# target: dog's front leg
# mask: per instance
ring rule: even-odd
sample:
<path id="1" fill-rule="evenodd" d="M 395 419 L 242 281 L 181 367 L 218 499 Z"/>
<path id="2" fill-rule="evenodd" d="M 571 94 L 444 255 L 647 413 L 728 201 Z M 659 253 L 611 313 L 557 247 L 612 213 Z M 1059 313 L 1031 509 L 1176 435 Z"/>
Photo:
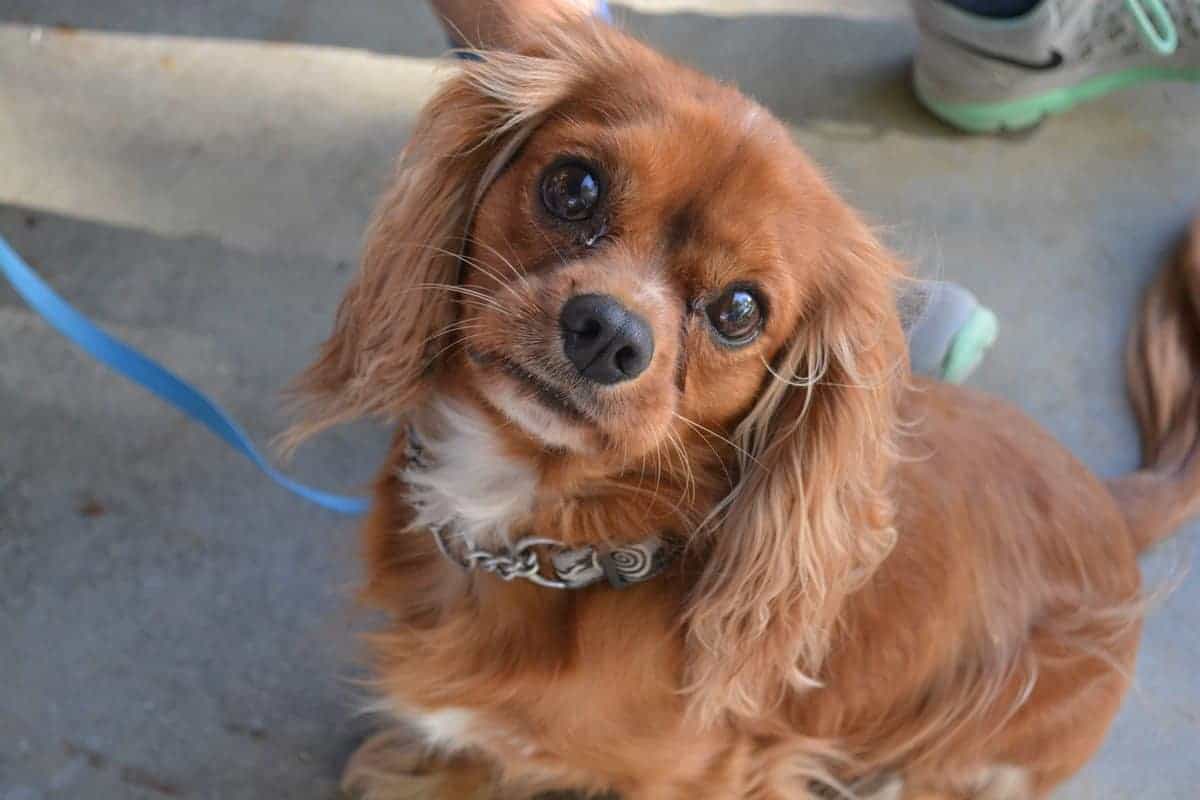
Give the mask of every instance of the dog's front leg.
<path id="1" fill-rule="evenodd" d="M 500 790 L 494 769 L 482 758 L 469 753 L 444 754 L 433 751 L 409 729 L 396 725 L 375 734 L 362 743 L 351 757 L 342 775 L 341 788 L 347 800 L 527 800 Z"/>

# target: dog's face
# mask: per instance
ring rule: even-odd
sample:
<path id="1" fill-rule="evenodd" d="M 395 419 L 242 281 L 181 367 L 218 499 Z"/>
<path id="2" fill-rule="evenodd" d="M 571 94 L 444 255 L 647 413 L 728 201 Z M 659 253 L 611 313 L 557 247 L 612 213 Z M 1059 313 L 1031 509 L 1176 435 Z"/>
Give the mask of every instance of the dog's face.
<path id="1" fill-rule="evenodd" d="M 587 468 L 562 499 L 563 508 L 603 497 L 603 520 L 622 507 L 630 523 L 655 524 L 635 481 L 651 454 L 670 441 L 679 457 L 656 460 L 707 489 L 678 496 L 680 533 L 702 539 L 709 566 L 693 582 L 686 620 L 694 650 L 689 667 L 705 713 L 753 712 L 777 690 L 820 662 L 840 599 L 876 565 L 891 543 L 891 507 L 883 487 L 894 419 L 893 387 L 904 375 L 906 358 L 892 293 L 898 266 L 789 139 L 785 127 L 739 93 L 665 59 L 607 26 L 584 22 L 536 32 L 519 54 L 490 53 L 448 81 L 425 109 L 367 237 L 361 271 L 340 306 L 335 330 L 300 385 L 311 403 L 301 435 L 368 413 L 400 420 L 445 391 L 469 397 L 506 438 L 517 435 L 538 458 Z M 612 532 L 573 523 L 574 539 Z M 587 480 L 627 492 L 588 492 Z M 718 522 L 689 531 L 687 519 Z M 541 492 L 538 503 L 555 504 L 553 491 Z"/>
<path id="2" fill-rule="evenodd" d="M 481 197 L 468 238 L 457 302 L 463 357 L 460 375 L 511 422 L 543 445 L 576 453 L 616 453 L 634 459 L 660 446 L 666 435 L 687 433 L 690 425 L 722 430 L 745 414 L 763 384 L 769 362 L 798 326 L 806 296 L 816 295 L 820 282 L 797 211 L 803 205 L 806 174 L 779 127 L 766 113 L 728 91 L 705 95 L 644 97 L 618 126 L 585 101 L 566 103 L 533 133 Z"/>
<path id="3" fill-rule="evenodd" d="M 426 110 L 368 238 L 362 273 L 340 308 L 338 328 L 308 376 L 307 389 L 323 403 L 313 427 L 370 411 L 402 416 L 439 379 L 485 403 L 543 449 L 603 459 L 619 470 L 676 436 L 685 441 L 704 429 L 725 438 L 762 399 L 775 363 L 797 384 L 828 366 L 823 336 L 854 347 L 855 302 L 876 318 L 890 269 L 863 228 L 770 114 L 732 89 L 668 61 L 605 26 L 581 24 L 531 35 L 527 55 L 491 54 L 448 83 Z"/>

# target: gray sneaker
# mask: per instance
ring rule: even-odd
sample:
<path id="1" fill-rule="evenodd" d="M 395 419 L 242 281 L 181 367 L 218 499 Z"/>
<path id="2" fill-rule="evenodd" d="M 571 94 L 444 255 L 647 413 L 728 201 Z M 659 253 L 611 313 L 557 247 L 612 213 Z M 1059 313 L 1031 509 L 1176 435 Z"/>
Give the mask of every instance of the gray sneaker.
<path id="1" fill-rule="evenodd" d="M 1047 116 L 1129 85 L 1151 80 L 1200 81 L 1200 0 L 1045 0 L 1025 15 L 1010 19 L 986 18 L 963 11 L 941 0 L 911 0 L 921 33 L 914 66 L 914 86 L 918 99 L 934 114 L 960 129 L 972 132 L 1014 131 L 1035 125 Z"/>
<path id="2" fill-rule="evenodd" d="M 897 304 L 905 329 L 909 347 L 910 363 L 914 373 L 954 383 L 963 383 L 980 363 L 997 338 L 998 324 L 996 315 L 981 304 L 973 294 L 960 285 L 939 281 L 913 281 L 902 286 L 897 298 Z"/>

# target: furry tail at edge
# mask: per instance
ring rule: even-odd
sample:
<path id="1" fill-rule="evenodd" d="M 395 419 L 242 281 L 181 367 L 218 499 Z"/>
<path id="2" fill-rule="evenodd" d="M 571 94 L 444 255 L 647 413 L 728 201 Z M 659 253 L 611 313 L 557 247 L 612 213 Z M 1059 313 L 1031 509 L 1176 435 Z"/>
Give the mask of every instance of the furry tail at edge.
<path id="1" fill-rule="evenodd" d="M 1108 483 L 1126 516 L 1139 551 L 1146 550 L 1171 535 L 1187 518 L 1200 513 L 1200 218 L 1196 219 L 1174 261 L 1151 283 L 1127 345 L 1126 362 L 1128 389 L 1142 437 L 1142 469 Z"/>

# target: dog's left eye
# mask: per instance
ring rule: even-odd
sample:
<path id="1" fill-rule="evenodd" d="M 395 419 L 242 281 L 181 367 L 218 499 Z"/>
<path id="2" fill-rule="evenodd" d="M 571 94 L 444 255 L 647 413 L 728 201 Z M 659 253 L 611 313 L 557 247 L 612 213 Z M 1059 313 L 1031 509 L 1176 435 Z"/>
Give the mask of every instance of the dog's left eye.
<path id="1" fill-rule="evenodd" d="M 581 221 L 590 217 L 599 199 L 601 192 L 600 182 L 595 174 L 585 165 L 573 162 L 558 165 L 551 168 L 545 175 L 542 182 L 542 198 L 545 208 L 556 217 L 568 221 Z"/>
<path id="2" fill-rule="evenodd" d="M 706 312 L 715 331 L 726 344 L 737 346 L 747 344 L 755 338 L 761 329 L 763 318 L 762 306 L 754 291 L 747 286 L 733 286 L 728 288 L 717 298 L 706 307 Z"/>

